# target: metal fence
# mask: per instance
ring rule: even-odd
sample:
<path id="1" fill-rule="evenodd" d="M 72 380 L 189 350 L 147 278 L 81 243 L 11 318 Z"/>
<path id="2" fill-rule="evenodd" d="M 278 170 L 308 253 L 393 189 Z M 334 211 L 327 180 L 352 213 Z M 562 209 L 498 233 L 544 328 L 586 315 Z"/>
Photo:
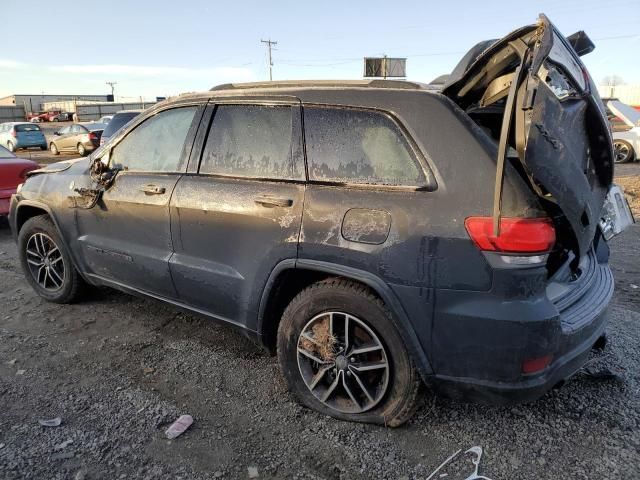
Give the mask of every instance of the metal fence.
<path id="1" fill-rule="evenodd" d="M 112 115 L 117 112 L 123 110 L 130 110 L 145 109 L 155 104 L 157 102 L 128 102 L 124 103 L 106 102 L 85 102 L 66 101 L 62 102 L 51 102 L 43 103 L 42 105 L 46 111 L 53 110 L 60 110 L 66 112 L 75 112 L 78 117 L 78 121 L 86 121 L 97 120 L 101 117 L 107 115 Z"/>
<path id="2" fill-rule="evenodd" d="M 25 111 L 23 106 L 0 106 L 0 123 L 8 122 L 21 121 L 25 121 L 26 116 Z"/>
<path id="3" fill-rule="evenodd" d="M 79 121 L 97 120 L 103 116 L 108 115 L 112 115 L 121 110 L 130 110 L 145 109 L 155 104 L 156 102 L 123 103 L 113 103 L 108 103 L 77 105 L 76 112 Z"/>

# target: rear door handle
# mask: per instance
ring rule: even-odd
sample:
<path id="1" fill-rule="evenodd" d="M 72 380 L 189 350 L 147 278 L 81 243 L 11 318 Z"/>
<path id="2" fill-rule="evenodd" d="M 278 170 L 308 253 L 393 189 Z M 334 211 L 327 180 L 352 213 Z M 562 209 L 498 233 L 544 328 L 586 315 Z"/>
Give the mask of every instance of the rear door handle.
<path id="1" fill-rule="evenodd" d="M 291 207 L 293 203 L 292 199 L 283 198 L 275 197 L 265 195 L 259 197 L 254 200 L 255 203 L 261 205 L 265 207 Z"/>
<path id="2" fill-rule="evenodd" d="M 162 187 L 151 184 L 150 184 L 143 186 L 140 190 L 147 194 L 152 195 L 157 195 L 164 194 L 166 191 L 165 187 Z"/>

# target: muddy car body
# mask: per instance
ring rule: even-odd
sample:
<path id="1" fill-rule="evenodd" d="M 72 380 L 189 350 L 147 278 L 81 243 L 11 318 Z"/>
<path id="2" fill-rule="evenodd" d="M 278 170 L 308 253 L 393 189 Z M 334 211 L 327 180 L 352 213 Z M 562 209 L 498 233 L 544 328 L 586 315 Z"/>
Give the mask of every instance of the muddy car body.
<path id="1" fill-rule="evenodd" d="M 606 330 L 606 308 L 614 290 L 607 245 L 597 226 L 613 174 L 611 139 L 604 110 L 593 83 L 569 42 L 543 17 L 537 25 L 525 27 L 473 54 L 441 90 L 409 82 L 377 81 L 331 82 L 288 82 L 223 86 L 160 104 L 137 117 L 88 159 L 56 163 L 32 175 L 11 203 L 11 224 L 19 244 L 27 279 L 41 295 L 54 301 L 72 301 L 83 281 L 153 297 L 234 325 L 277 354 L 289 386 L 301 403 L 338 418 L 398 425 L 408 418 L 416 401 L 420 379 L 450 395 L 498 403 L 535 399 L 577 371 Z M 147 138 L 164 139 L 162 153 L 149 154 Z M 149 164 L 135 165 L 130 150 L 150 155 Z M 50 267 L 48 288 L 40 273 Z M 33 255 L 38 239 L 47 243 Z M 41 254 L 57 248 L 54 259 Z M 163 128 L 164 117 L 174 130 Z"/>

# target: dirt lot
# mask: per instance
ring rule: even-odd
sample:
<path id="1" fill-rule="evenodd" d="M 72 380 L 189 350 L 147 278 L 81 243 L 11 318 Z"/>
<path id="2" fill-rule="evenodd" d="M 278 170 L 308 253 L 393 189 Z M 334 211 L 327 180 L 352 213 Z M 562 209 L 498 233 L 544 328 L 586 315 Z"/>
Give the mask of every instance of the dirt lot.
<path id="1" fill-rule="evenodd" d="M 506 408 L 461 404 L 425 393 L 424 404 L 410 423 L 396 430 L 338 422 L 302 408 L 292 401 L 279 374 L 276 359 L 263 353 L 233 329 L 176 310 L 158 302 L 136 298 L 106 289 L 93 291 L 83 302 L 68 306 L 50 304 L 37 297 L 25 282 L 16 258 L 16 249 L 6 225 L 0 229 L 0 478 L 80 479 L 85 478 L 248 478 L 256 473 L 261 478 L 337 479 L 426 478 L 451 454 L 477 445 L 485 448 L 479 472 L 492 480 L 591 479 L 638 479 L 640 464 L 640 224 L 612 241 L 612 264 L 616 278 L 616 293 L 611 307 L 610 342 L 604 354 L 593 356 L 593 368 L 607 368 L 619 375 L 619 380 L 597 380 L 583 373 L 535 403 Z M 195 419 L 193 427 L 175 441 L 165 440 L 163 432 L 179 414 L 191 414 Z M 467 455 L 448 470 L 447 480 L 465 479 L 473 471 Z M 40 427 L 38 419 L 63 418 L 60 427 Z"/>

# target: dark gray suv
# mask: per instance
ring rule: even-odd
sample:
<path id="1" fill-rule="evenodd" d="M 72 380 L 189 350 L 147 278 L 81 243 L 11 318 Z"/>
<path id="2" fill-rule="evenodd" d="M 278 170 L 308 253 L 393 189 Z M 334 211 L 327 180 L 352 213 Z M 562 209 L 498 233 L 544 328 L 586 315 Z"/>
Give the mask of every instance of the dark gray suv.
<path id="1" fill-rule="evenodd" d="M 417 402 L 421 383 L 460 398 L 502 403 L 535 399 L 580 369 L 593 345 L 602 341 L 613 285 L 606 242 L 598 226 L 613 172 L 611 137 L 604 108 L 574 46 L 542 16 L 538 24 L 521 28 L 505 38 L 469 52 L 441 89 L 402 81 L 288 82 L 219 86 L 206 93 L 184 95 L 142 113 L 89 158 L 57 163 L 33 173 L 12 200 L 10 218 L 27 280 L 42 297 L 55 302 L 73 302 L 85 284 L 104 285 L 155 298 L 236 326 L 277 355 L 290 389 L 303 404 L 336 418 L 399 425 L 409 417 Z"/>

